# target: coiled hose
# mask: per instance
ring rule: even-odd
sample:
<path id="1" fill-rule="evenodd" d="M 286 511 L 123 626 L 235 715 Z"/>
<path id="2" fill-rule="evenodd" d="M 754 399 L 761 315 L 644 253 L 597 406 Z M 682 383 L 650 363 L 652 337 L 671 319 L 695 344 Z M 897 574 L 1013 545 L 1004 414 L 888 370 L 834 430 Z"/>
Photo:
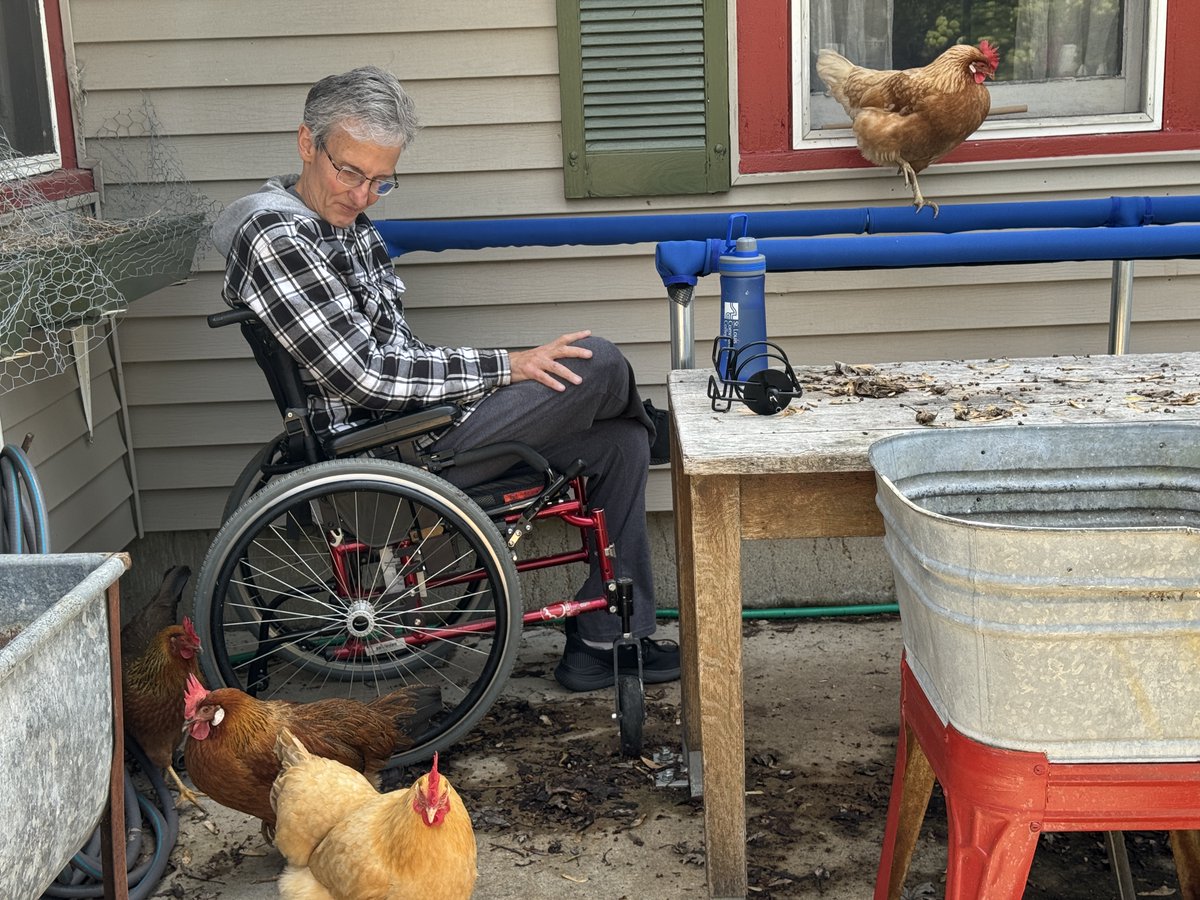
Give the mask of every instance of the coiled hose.
<path id="1" fill-rule="evenodd" d="M 24 448 L 11 444 L 0 447 L 0 553 L 49 553 L 49 533 L 42 491 L 35 472 L 26 455 L 29 437 Z"/>
<path id="2" fill-rule="evenodd" d="M 127 765 L 125 772 L 126 857 L 131 867 L 127 874 L 130 900 L 145 900 L 156 888 L 164 873 L 178 836 L 178 818 L 173 797 L 169 792 L 159 770 L 149 762 L 136 742 L 126 735 L 125 746 L 152 784 L 157 806 L 137 793 Z M 47 512 L 40 483 L 26 453 L 32 436 L 27 436 L 23 446 L 8 444 L 0 448 L 0 554 L 50 553 L 50 541 Z M 86 844 L 43 894 L 43 898 L 90 898 L 103 896 L 103 875 L 100 854 L 100 832 L 97 828 Z M 153 833 L 154 849 L 146 860 L 138 864 L 147 827 Z"/>

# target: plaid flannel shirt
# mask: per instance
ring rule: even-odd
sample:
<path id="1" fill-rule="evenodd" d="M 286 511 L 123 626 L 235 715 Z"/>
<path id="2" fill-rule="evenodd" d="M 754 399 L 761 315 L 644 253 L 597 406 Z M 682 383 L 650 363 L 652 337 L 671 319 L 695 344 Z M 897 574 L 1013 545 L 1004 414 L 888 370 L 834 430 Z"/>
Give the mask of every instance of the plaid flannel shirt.
<path id="1" fill-rule="evenodd" d="M 315 429 L 326 434 L 391 413 L 447 402 L 461 405 L 461 422 L 484 396 L 511 380 L 507 350 L 429 346 L 416 338 L 406 323 L 401 298 L 405 286 L 396 275 L 381 238 L 365 214 L 346 230 L 314 218 L 266 210 L 251 215 L 238 231 L 229 254 L 223 292 L 227 304 L 249 306 L 297 362 L 309 396 L 309 406 Z M 423 447 L 433 443 L 440 434 L 425 437 Z"/>

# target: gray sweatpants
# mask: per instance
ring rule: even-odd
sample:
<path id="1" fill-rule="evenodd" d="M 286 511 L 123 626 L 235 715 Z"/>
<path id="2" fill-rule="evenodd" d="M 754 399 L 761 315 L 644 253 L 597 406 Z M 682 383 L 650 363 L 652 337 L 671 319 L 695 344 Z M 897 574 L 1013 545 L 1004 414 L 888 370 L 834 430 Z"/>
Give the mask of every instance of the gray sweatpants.
<path id="1" fill-rule="evenodd" d="M 444 453 L 509 439 L 529 444 L 560 471 L 578 458 L 584 459 L 589 507 L 605 509 L 609 533 L 616 549 L 615 573 L 633 580 L 634 612 L 631 626 L 635 637 L 649 636 L 655 630 L 655 603 L 645 508 L 645 491 L 654 427 L 643 407 L 629 363 L 612 342 L 593 336 L 579 342 L 593 351 L 591 359 L 565 359 L 561 361 L 583 378 L 560 393 L 532 380 L 502 387 L 483 400 L 462 423 L 436 442 L 432 449 Z M 488 481 L 512 465 L 511 458 L 447 469 L 441 475 L 462 488 Z M 587 640 L 609 641 L 621 635 L 620 618 L 602 610 L 577 617 L 579 635 Z M 594 558 L 589 576 L 575 597 L 587 600 L 604 595 L 600 574 Z"/>

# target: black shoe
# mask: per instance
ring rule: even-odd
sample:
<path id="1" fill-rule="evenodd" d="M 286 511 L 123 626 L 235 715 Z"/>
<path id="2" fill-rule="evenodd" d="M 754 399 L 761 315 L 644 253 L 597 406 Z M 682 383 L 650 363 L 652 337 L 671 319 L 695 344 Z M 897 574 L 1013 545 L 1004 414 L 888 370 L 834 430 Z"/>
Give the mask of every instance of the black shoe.
<path id="1" fill-rule="evenodd" d="M 613 650 L 590 647 L 574 634 L 569 634 L 562 658 L 553 671 L 555 679 L 568 690 L 579 692 L 597 690 L 614 686 Z M 656 684 L 674 681 L 680 677 L 680 660 L 678 643 L 671 640 L 657 640 L 643 636 L 640 640 L 642 655 L 642 675 L 644 683 Z M 621 673 L 635 673 L 637 664 L 635 655 L 630 647 L 628 652 L 621 652 L 620 669 Z"/>
<path id="2" fill-rule="evenodd" d="M 662 465 L 670 462 L 670 449 L 671 445 L 670 432 L 670 418 L 669 411 L 656 409 L 650 401 L 646 400 L 643 404 L 647 413 L 655 427 L 656 433 L 650 449 L 650 465 Z"/>

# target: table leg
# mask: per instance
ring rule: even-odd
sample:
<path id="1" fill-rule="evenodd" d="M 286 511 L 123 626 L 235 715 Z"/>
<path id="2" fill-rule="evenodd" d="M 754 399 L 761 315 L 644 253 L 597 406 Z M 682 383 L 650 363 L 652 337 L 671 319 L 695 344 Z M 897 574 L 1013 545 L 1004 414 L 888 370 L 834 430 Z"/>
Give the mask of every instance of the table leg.
<path id="1" fill-rule="evenodd" d="M 687 607 L 692 622 L 687 632 L 693 647 L 694 680 L 689 705 L 696 715 L 702 759 L 707 877 L 710 897 L 744 897 L 747 892 L 743 675 L 742 663 L 740 493 L 738 476 L 690 476 L 685 517 L 690 525 L 682 541 L 691 551 L 691 600 Z"/>
<path id="2" fill-rule="evenodd" d="M 1181 896 L 1187 900 L 1193 900 L 1200 897 L 1200 830 L 1172 830 L 1170 834 L 1170 842 L 1176 866 Z"/>
<path id="3" fill-rule="evenodd" d="M 695 619 L 695 585 L 691 536 L 692 523 L 691 482 L 678 463 L 682 458 L 677 439 L 677 429 L 672 428 L 672 482 L 679 618 L 681 662 L 681 703 L 682 737 L 684 761 L 687 766 L 691 797 L 699 797 L 703 792 L 701 744 L 696 684 L 698 664 L 696 650 Z"/>

